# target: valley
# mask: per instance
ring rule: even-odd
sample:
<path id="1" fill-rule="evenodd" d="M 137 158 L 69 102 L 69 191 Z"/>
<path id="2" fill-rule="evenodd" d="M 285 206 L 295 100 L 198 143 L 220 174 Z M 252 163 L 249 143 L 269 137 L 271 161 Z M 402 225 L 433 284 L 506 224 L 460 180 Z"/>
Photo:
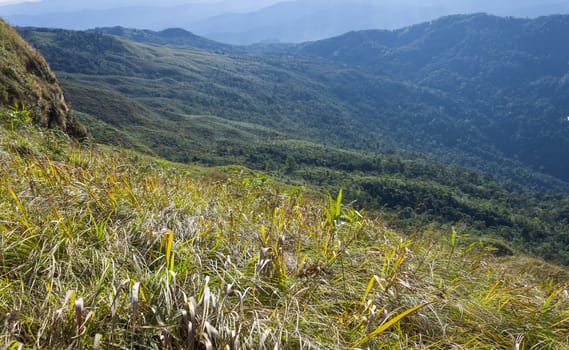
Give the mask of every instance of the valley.
<path id="1" fill-rule="evenodd" d="M 69 98 L 96 139 L 184 163 L 211 165 L 241 164 L 265 172 L 296 185 L 315 187 L 332 192 L 342 187 L 347 198 L 360 208 L 380 210 L 387 221 L 410 234 L 432 223 L 447 228 L 460 226 L 463 233 L 505 240 L 515 248 L 567 264 L 567 195 L 569 188 L 565 175 L 566 160 L 567 125 L 554 120 L 564 110 L 560 91 L 546 99 L 534 95 L 543 93 L 537 71 L 519 81 L 520 88 L 509 90 L 506 77 L 490 81 L 483 65 L 472 71 L 437 70 L 434 65 L 455 67 L 446 61 L 464 41 L 484 42 L 492 33 L 471 31 L 488 21 L 495 32 L 522 24 L 532 30 L 532 21 L 513 21 L 482 15 L 447 17 L 433 23 L 392 32 L 360 32 L 315 43 L 242 47 L 216 44 L 183 31 L 152 32 L 118 28 L 84 32 L 46 29 L 20 28 L 20 33 L 45 55 L 63 83 Z M 542 75 L 554 74 L 563 80 L 563 65 L 553 72 L 551 64 L 516 69 L 549 69 Z M 565 17 L 535 20 L 548 26 L 562 26 L 569 20 Z M 472 33 L 460 40 L 440 40 L 457 31 L 456 27 Z M 447 45 L 433 54 L 430 36 Z M 544 105 L 543 111 L 533 108 L 538 100 Z M 509 55 L 523 55 L 523 46 Z M 490 55 L 490 49 L 479 49 L 480 55 Z M 366 56 L 377 61 L 357 61 Z M 338 48 L 332 55 L 326 47 Z"/>

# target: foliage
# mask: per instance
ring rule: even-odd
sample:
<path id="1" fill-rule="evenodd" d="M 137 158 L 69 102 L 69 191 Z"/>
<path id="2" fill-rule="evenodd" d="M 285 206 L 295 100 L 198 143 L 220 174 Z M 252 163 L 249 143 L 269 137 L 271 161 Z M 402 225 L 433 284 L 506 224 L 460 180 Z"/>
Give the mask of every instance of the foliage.
<path id="1" fill-rule="evenodd" d="M 31 111 L 21 108 L 16 105 L 11 107 L 8 111 L 0 115 L 0 120 L 13 131 L 23 127 L 30 126 L 33 120 L 31 116 Z"/>
<path id="2" fill-rule="evenodd" d="M 383 223 L 346 204 L 341 192 L 333 199 L 282 184 L 271 178 L 241 167 L 205 168 L 176 164 L 122 149 L 73 143 L 68 137 L 55 144 L 53 131 L 39 131 L 31 128 L 14 131 L 0 127 L 0 287 L 1 343 L 8 348 L 184 349 L 213 348 L 249 349 L 288 348 L 318 349 L 367 347 L 377 349 L 410 348 L 566 348 L 568 343 L 567 271 L 524 256 L 498 257 L 481 241 L 464 246 L 444 243 L 444 233 L 426 231 L 412 240 L 386 229 Z"/>

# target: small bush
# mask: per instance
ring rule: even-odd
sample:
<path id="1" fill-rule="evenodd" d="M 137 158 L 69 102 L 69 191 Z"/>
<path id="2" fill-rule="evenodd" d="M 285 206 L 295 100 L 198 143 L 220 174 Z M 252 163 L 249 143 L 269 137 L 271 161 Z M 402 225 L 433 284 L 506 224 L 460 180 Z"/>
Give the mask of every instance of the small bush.
<path id="1" fill-rule="evenodd" d="M 13 105 L 8 111 L 4 113 L 0 113 L 0 119 L 6 127 L 13 131 L 18 130 L 22 128 L 27 127 L 32 123 L 33 119 L 31 115 L 31 111 L 17 105 Z"/>

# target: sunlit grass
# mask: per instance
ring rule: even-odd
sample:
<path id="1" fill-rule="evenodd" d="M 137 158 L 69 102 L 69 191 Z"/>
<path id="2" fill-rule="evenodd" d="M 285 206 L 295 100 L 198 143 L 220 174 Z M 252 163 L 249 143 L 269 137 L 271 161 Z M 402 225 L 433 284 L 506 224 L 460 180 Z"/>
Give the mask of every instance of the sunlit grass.
<path id="1" fill-rule="evenodd" d="M 568 346 L 569 313 L 568 272 L 525 257 L 496 257 L 482 242 L 463 247 L 456 232 L 428 233 L 414 240 L 387 230 L 381 222 L 342 203 L 342 193 L 328 197 L 308 195 L 300 188 L 284 186 L 267 177 L 242 168 L 209 169 L 177 165 L 122 150 L 75 144 L 61 135 L 26 127 L 15 132 L 13 128 L 0 128 L 0 342 L 2 348 L 187 349 L 340 349 L 355 348 L 388 349 L 414 348 L 423 349 L 467 348 L 478 349 L 562 349 Z"/>

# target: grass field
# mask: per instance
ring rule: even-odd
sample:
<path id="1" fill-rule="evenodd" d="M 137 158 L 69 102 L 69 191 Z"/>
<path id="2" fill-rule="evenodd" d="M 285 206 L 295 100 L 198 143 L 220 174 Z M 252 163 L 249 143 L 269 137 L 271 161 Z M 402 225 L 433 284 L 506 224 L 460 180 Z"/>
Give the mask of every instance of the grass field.
<path id="1" fill-rule="evenodd" d="M 11 349 L 411 349 L 566 349 L 569 345 L 569 272 L 531 257 L 504 254 L 500 247 L 473 240 L 453 230 L 437 231 L 425 227 L 421 233 L 409 237 L 388 229 L 382 221 L 345 203 L 341 189 L 330 195 L 307 188 L 289 186 L 241 166 L 209 168 L 176 164 L 122 149 L 90 144 L 76 144 L 57 131 L 38 130 L 16 115 L 3 114 L 0 135 L 0 348 Z M 7 123 L 16 117 L 20 123 Z"/>

